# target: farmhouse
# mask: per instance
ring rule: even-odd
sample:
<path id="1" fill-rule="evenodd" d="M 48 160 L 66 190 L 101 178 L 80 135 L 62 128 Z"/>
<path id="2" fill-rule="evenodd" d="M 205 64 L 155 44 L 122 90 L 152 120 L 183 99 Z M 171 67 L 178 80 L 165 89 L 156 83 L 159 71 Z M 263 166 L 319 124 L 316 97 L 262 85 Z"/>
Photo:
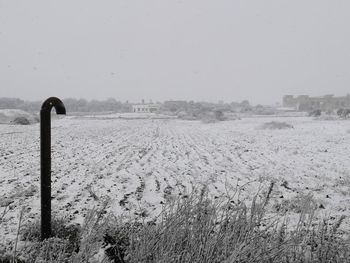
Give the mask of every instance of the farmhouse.
<path id="1" fill-rule="evenodd" d="M 160 107 L 158 104 L 134 104 L 136 105 L 132 105 L 132 112 L 137 113 L 153 113 L 158 111 Z"/>

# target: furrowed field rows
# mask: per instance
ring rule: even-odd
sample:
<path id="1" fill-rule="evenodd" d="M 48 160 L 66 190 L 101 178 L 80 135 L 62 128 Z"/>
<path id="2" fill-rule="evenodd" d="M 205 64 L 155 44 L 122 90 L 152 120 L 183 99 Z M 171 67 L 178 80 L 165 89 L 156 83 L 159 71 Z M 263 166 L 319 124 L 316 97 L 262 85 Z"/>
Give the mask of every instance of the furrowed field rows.
<path id="1" fill-rule="evenodd" d="M 111 211 L 119 215 L 130 215 L 150 218 L 159 212 L 165 200 L 174 196 L 186 197 L 194 188 L 208 187 L 213 197 L 233 194 L 232 189 L 238 185 L 243 186 L 240 198 L 252 196 L 259 186 L 273 180 L 277 186 L 273 194 L 280 199 L 292 199 L 298 195 L 312 193 L 316 201 L 328 212 L 336 214 L 349 214 L 350 160 L 350 144 L 349 123 L 339 121 L 314 121 L 308 118 L 288 118 L 283 120 L 292 124 L 295 128 L 287 130 L 267 130 L 259 129 L 261 124 L 271 120 L 267 118 L 251 118 L 243 120 L 209 124 L 191 121 L 167 120 L 118 120 L 66 118 L 53 121 L 52 132 L 52 181 L 53 211 L 61 215 L 66 214 L 73 220 L 81 223 L 89 208 L 100 205 L 107 197 L 111 200 L 106 212 Z M 39 146 L 39 129 L 38 125 L 28 126 L 15 126 L 1 125 L 0 130 L 1 137 L 0 148 L 0 204 L 1 228 L 0 237 L 5 240 L 11 240 L 16 231 L 17 217 L 20 209 L 24 207 L 26 220 L 38 220 L 39 210 L 39 177 L 40 173 Z"/>

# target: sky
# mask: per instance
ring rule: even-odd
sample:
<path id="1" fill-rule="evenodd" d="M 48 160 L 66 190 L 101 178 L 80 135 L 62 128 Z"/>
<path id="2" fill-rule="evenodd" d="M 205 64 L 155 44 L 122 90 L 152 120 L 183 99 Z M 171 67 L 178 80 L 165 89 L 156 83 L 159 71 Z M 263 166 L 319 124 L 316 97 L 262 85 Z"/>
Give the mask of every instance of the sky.
<path id="1" fill-rule="evenodd" d="M 0 97 L 17 97 L 28 100 L 43 100 L 50 96 L 96 99 L 114 98 L 118 100 L 137 102 L 141 99 L 159 101 L 174 99 L 216 102 L 220 100 L 227 102 L 247 100 L 254 104 L 274 104 L 281 101 L 284 94 L 318 96 L 326 94 L 344 95 L 350 92 L 350 1 L 346 0 L 102 0 L 30 0 L 0 0 Z"/>

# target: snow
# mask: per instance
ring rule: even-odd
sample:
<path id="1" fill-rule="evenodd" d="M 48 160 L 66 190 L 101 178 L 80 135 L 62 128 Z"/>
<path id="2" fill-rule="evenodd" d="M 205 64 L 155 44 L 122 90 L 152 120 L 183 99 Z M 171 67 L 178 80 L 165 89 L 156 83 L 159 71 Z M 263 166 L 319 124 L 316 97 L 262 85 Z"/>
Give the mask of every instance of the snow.
<path id="1" fill-rule="evenodd" d="M 213 196 L 223 196 L 231 193 L 227 185 L 244 186 L 242 196 L 250 197 L 255 193 L 261 182 L 276 181 L 276 187 L 272 195 L 279 198 L 282 194 L 286 200 L 296 198 L 301 194 L 312 194 L 317 202 L 326 208 L 319 212 L 323 214 L 331 213 L 336 216 L 343 214 L 349 215 L 350 203 L 350 122 L 342 120 L 325 121 L 304 117 L 261 117 L 207 124 L 196 121 L 186 121 L 171 119 L 141 119 L 127 120 L 119 118 L 105 118 L 100 116 L 55 118 L 52 124 L 52 211 L 61 215 L 67 215 L 75 222 L 81 223 L 88 209 L 100 205 L 104 199 L 111 199 L 107 210 L 120 215 L 138 215 L 144 212 L 150 217 L 156 215 L 161 209 L 164 199 L 190 192 L 194 188 L 207 186 Z M 28 126 L 0 125 L 0 216 L 4 215 L 0 223 L 0 243 L 13 241 L 16 232 L 19 211 L 25 206 L 24 221 L 38 220 L 40 210 L 39 189 L 40 185 L 39 124 Z M 259 129 L 264 124 L 272 121 L 289 123 L 294 129 L 272 130 Z M 349 229 L 349 219 L 345 220 L 345 228 Z M 288 188 L 282 186 L 286 180 Z"/>

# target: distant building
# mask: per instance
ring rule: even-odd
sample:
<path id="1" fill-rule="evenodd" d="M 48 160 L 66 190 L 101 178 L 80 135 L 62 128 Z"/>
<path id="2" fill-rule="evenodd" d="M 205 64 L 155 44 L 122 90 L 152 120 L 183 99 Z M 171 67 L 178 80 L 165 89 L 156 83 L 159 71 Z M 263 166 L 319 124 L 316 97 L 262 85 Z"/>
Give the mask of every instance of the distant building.
<path id="1" fill-rule="evenodd" d="M 158 111 L 160 107 L 158 104 L 134 104 L 136 105 L 132 105 L 132 112 L 137 113 L 153 113 Z"/>
<path id="2" fill-rule="evenodd" d="M 283 107 L 292 107 L 300 111 L 310 111 L 319 109 L 323 111 L 339 109 L 340 108 L 350 108 L 350 94 L 342 97 L 335 97 L 331 94 L 320 97 L 311 97 L 307 95 L 302 95 L 295 97 L 291 95 L 287 95 L 283 97 Z"/>

